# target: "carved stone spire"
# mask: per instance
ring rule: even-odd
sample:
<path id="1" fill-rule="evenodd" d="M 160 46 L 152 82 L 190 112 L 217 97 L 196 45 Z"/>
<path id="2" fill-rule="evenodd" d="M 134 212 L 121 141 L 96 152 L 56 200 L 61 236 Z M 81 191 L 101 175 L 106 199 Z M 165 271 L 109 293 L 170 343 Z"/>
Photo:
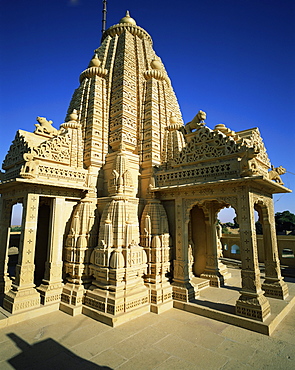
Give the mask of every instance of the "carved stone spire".
<path id="1" fill-rule="evenodd" d="M 86 70 L 81 73 L 80 80 L 81 84 L 75 92 L 69 107 L 68 114 L 72 113 L 73 109 L 78 110 L 78 121 L 82 124 L 83 136 L 85 141 L 84 158 L 84 166 L 97 168 L 97 174 L 110 150 L 117 151 L 124 142 L 126 152 L 138 154 L 139 163 L 143 169 L 141 189 L 145 189 L 145 178 L 149 178 L 150 174 L 145 174 L 145 169 L 151 165 L 159 165 L 165 159 L 168 148 L 164 143 L 166 128 L 170 123 L 170 118 L 173 113 L 179 124 L 183 123 L 178 103 L 163 63 L 153 50 L 151 37 L 145 30 L 138 26 L 128 11 L 118 24 L 111 27 L 104 32 L 101 46 L 97 49 Z"/>

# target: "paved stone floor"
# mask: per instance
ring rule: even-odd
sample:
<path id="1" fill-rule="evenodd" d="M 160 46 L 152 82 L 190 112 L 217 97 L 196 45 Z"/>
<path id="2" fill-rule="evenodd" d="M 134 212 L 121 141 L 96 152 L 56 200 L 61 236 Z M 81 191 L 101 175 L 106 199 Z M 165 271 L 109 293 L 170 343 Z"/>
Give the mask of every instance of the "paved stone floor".
<path id="1" fill-rule="evenodd" d="M 159 315 L 149 313 L 116 328 L 112 328 L 91 319 L 83 315 L 72 317 L 60 311 L 55 312 L 17 324 L 6 327 L 0 330 L 0 369 L 123 369 L 170 369 L 220 369 L 224 370 L 235 369 L 295 369 L 295 306 L 289 314 L 270 337 L 176 309 L 172 309 Z"/>

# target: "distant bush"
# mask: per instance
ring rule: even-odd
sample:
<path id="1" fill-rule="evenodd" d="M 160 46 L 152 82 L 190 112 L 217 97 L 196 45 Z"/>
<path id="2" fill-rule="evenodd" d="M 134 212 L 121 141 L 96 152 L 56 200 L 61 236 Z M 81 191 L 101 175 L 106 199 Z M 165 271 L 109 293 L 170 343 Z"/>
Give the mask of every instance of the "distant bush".
<path id="1" fill-rule="evenodd" d="M 11 228 L 11 232 L 16 232 L 21 231 L 21 226 L 12 226 Z"/>
<path id="2" fill-rule="evenodd" d="M 284 211 L 282 212 L 277 212 L 275 215 L 276 228 L 277 232 L 279 232 L 290 231 L 295 230 L 295 215 L 293 214 L 289 211 Z"/>

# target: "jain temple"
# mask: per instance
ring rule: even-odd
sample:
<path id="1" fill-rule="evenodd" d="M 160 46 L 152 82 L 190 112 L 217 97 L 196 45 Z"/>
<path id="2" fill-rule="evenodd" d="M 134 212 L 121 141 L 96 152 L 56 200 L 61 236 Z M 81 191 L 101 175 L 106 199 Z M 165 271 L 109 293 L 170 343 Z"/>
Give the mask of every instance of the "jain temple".
<path id="1" fill-rule="evenodd" d="M 4 297 L 2 311 L 9 317 L 36 312 L 61 310 L 71 315 L 83 314 L 110 325 L 114 326 L 148 312 L 160 313 L 171 308 L 189 310 L 197 303 L 201 290 L 212 289 L 220 295 L 231 276 L 228 266 L 220 259 L 222 252 L 217 215 L 222 208 L 231 207 L 235 210 L 240 228 L 240 286 L 230 315 L 237 320 L 247 320 L 252 323 L 264 322 L 272 313 L 271 301 L 290 300 L 290 290 L 281 275 L 276 235 L 272 194 L 291 192 L 282 183 L 280 176 L 284 171 L 283 167 L 274 168 L 271 164 L 258 128 L 246 129 L 237 133 L 221 123 L 211 129 L 205 123 L 206 113 L 200 110 L 189 123 L 184 124 L 178 102 L 168 75 L 160 58 L 154 51 L 151 36 L 127 13 L 125 17 L 104 32 L 101 44 L 80 77 L 80 84 L 74 92 L 67 111 L 65 121 L 57 128 L 44 117 L 38 117 L 32 132 L 18 130 L 4 160 L 1 178 L 0 290 Z M 8 272 L 8 249 L 12 207 L 17 203 L 23 204 L 22 223 L 18 258 L 13 277 Z M 264 271 L 263 278 L 259 269 L 254 211 L 258 212 L 263 227 Z"/>

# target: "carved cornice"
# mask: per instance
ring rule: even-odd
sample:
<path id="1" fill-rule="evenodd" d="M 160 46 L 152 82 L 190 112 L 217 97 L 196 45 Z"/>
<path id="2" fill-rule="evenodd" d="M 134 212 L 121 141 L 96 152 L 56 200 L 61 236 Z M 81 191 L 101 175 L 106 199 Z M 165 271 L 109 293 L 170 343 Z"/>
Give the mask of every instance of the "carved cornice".
<path id="1" fill-rule="evenodd" d="M 104 32 L 102 39 L 102 41 L 109 35 L 112 37 L 117 36 L 115 35 L 120 36 L 123 32 L 128 31 L 134 36 L 138 36 L 141 39 L 147 39 L 152 45 L 152 40 L 150 35 L 142 28 L 136 25 L 134 25 L 130 23 L 120 23 L 113 26 L 112 26 Z"/>

